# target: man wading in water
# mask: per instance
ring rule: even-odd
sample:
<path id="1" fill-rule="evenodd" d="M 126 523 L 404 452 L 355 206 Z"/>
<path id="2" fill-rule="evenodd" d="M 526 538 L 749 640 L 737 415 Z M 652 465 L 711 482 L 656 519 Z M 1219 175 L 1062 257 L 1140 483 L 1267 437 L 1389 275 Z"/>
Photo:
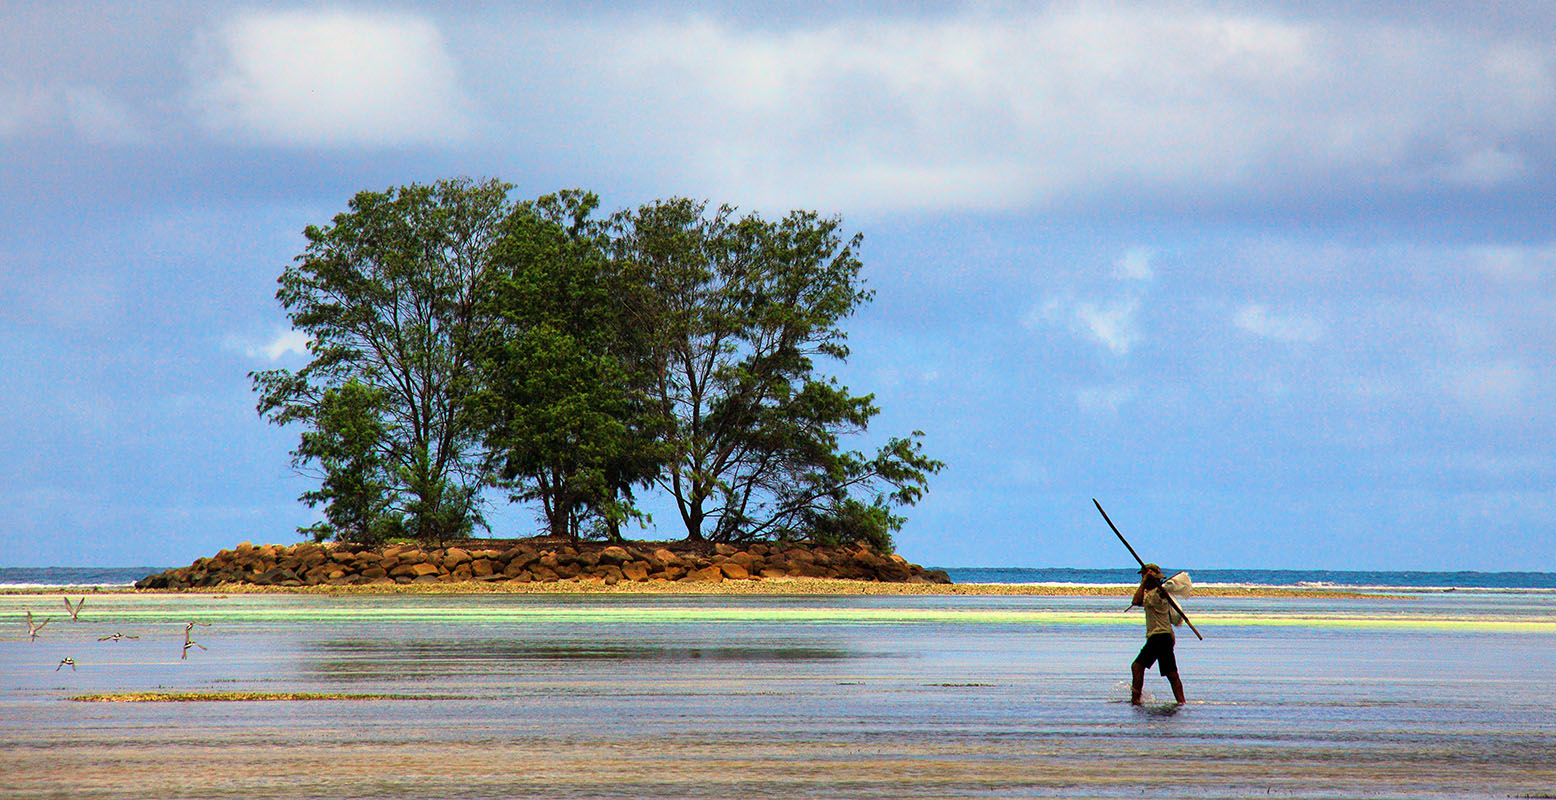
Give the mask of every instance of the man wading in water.
<path id="1" fill-rule="evenodd" d="M 1169 681 L 1176 701 L 1180 705 L 1186 702 L 1183 688 L 1178 673 L 1174 653 L 1173 612 L 1161 586 L 1163 582 L 1160 567 L 1153 563 L 1148 563 L 1141 569 L 1142 581 L 1133 596 L 1132 604 L 1144 608 L 1147 631 L 1147 641 L 1132 664 L 1131 704 L 1140 705 L 1145 671 L 1154 663 L 1159 665 L 1160 674 Z"/>

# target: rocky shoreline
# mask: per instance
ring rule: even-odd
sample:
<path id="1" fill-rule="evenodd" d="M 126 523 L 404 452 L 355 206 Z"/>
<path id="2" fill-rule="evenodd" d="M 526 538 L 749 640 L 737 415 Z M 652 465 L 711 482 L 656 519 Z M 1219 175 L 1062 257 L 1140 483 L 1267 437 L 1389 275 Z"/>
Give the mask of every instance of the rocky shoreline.
<path id="1" fill-rule="evenodd" d="M 135 589 L 182 590 L 246 585 L 265 587 L 340 586 L 412 586 L 471 583 L 506 584 L 586 583 L 607 586 L 622 584 L 714 584 L 731 581 L 802 578 L 912 584 L 950 584 L 947 573 L 913 564 L 897 554 L 880 554 L 867 546 L 823 547 L 784 543 L 715 544 L 680 542 L 564 542 L 541 538 L 528 540 L 472 540 L 439 547 L 399 544 L 373 548 L 341 543 L 302 543 L 293 546 L 243 543 L 185 566 L 149 576 L 135 583 Z"/>

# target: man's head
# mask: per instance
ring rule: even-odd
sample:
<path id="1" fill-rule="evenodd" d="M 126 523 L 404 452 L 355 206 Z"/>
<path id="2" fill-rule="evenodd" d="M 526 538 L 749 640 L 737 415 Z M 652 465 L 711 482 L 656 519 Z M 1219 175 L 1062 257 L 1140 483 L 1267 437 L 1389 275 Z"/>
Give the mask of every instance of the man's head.
<path id="1" fill-rule="evenodd" d="M 1161 584 L 1162 580 L 1162 575 L 1160 567 L 1153 563 L 1147 563 L 1139 571 L 1142 576 L 1143 583 L 1149 588 L 1155 588 Z"/>

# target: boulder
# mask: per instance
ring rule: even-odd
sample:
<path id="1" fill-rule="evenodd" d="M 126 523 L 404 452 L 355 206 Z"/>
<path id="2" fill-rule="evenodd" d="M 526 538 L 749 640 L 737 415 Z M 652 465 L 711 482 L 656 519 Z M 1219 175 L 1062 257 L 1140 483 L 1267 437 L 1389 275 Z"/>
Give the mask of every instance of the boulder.
<path id="1" fill-rule="evenodd" d="M 539 560 L 539 554 L 532 549 L 521 547 L 515 547 L 508 550 L 501 556 L 501 560 L 510 566 L 517 566 L 520 570 Z"/>
<path id="2" fill-rule="evenodd" d="M 719 567 L 709 566 L 691 571 L 685 576 L 684 580 L 690 582 L 721 583 L 724 579 L 723 573 Z"/>
<path id="3" fill-rule="evenodd" d="M 742 551 L 729 556 L 727 561 L 738 565 L 744 568 L 749 572 L 756 572 L 764 562 L 762 558 L 751 553 Z"/>
<path id="4" fill-rule="evenodd" d="M 339 585 L 479 581 L 539 582 L 574 579 L 613 585 L 621 581 L 715 581 L 766 578 L 801 577 L 921 583 L 950 583 L 949 575 L 939 570 L 927 570 L 898 554 L 884 554 L 859 541 L 843 547 L 808 547 L 793 542 L 711 543 L 700 546 L 582 542 L 542 549 L 535 542 L 517 543 L 503 551 L 475 541 L 438 549 L 396 544 L 377 549 L 349 543 L 302 543 L 292 546 L 240 544 L 136 583 L 139 588 L 187 589 L 246 582 L 264 585 Z"/>

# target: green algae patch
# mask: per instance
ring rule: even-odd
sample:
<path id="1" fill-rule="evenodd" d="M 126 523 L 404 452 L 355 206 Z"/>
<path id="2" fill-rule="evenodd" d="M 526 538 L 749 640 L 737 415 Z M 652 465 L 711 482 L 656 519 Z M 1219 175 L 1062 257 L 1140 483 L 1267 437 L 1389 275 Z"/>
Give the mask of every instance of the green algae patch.
<path id="1" fill-rule="evenodd" d="M 396 694 L 283 692 L 131 692 L 127 693 L 96 694 L 72 696 L 65 700 L 76 702 L 125 703 L 180 702 L 266 702 L 289 701 L 367 701 L 452 699 L 444 696 Z"/>

